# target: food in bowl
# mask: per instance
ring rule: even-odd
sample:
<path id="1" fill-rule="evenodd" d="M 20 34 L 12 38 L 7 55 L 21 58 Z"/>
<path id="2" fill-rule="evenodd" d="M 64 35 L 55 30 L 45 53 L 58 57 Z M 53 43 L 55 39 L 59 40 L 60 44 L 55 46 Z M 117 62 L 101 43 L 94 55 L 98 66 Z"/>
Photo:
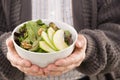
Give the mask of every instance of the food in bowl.
<path id="1" fill-rule="evenodd" d="M 68 56 L 73 52 L 75 45 L 75 44 L 77 40 L 78 35 L 76 31 L 72 26 L 67 24 L 63 22 L 57 21 L 47 19 L 44 19 L 40 20 L 35 20 L 27 21 L 23 23 L 22 23 L 15 28 L 12 33 L 12 38 L 15 49 L 20 57 L 24 58 L 24 59 L 28 60 L 33 64 L 37 65 L 41 67 L 46 67 L 48 64 L 53 63 L 57 60 L 63 58 L 67 57 Z M 37 51 L 37 48 L 40 47 L 40 41 L 36 42 L 35 41 L 34 44 L 35 45 L 35 43 L 39 45 L 38 46 L 34 46 L 35 47 L 31 49 L 25 49 L 21 46 L 21 42 L 25 40 L 21 38 L 20 38 L 20 42 L 19 40 L 18 42 L 19 39 L 16 39 L 20 37 L 21 34 L 22 36 L 23 34 L 22 32 L 20 35 L 20 29 L 23 29 L 20 27 L 24 27 L 26 24 L 29 25 L 26 23 L 33 22 L 31 23 L 35 22 L 39 23 L 37 24 L 41 23 L 42 20 L 42 24 L 46 25 L 42 27 L 45 27 L 47 25 L 48 27 L 50 23 L 53 22 L 57 27 L 54 34 L 55 34 L 58 29 L 58 32 L 60 28 L 60 32 L 62 28 L 62 32 L 65 31 L 67 32 L 64 34 L 64 38 L 62 37 L 64 39 L 65 44 L 67 44 L 67 48 L 66 46 L 65 48 L 61 50 L 52 51 L 48 52 L 50 51 L 45 51 L 43 48 L 43 50 L 39 48 Z M 37 34 L 39 33 L 41 35 L 38 36 L 41 36 L 39 39 L 45 41 L 43 42 L 41 43 L 47 43 L 48 46 L 53 49 L 48 43 L 43 39 L 40 32 L 38 31 L 39 29 L 38 30 L 36 29 L 37 30 L 36 33 Z M 29 34 L 33 37 L 30 38 L 30 40 L 34 40 L 35 36 L 34 36 L 31 34 L 32 32 Z M 70 40 L 69 38 L 65 39 L 66 38 L 65 36 L 65 35 L 69 35 Z M 60 40 L 58 37 L 57 40 L 60 41 Z M 48 33 L 49 32 L 45 31 L 48 36 L 47 32 Z M 67 40 L 70 42 L 65 41 L 65 40 L 69 39 Z M 50 33 L 53 33 L 51 31 L 50 29 Z M 29 30 L 33 30 L 35 29 L 31 29 Z M 24 35 L 27 36 L 25 33 Z M 62 44 L 57 45 L 59 46 Z M 30 24 L 29 24 L 30 26 L 32 25 Z M 52 34 L 48 35 L 50 36 Z M 50 41 L 52 39 L 51 37 Z"/>
<path id="2" fill-rule="evenodd" d="M 58 25 L 54 24 L 56 23 L 50 22 L 48 25 L 43 22 L 41 21 L 43 20 L 39 20 L 35 21 L 29 21 L 23 25 L 19 28 L 18 32 L 15 32 L 14 34 L 15 42 L 21 47 L 29 51 L 44 53 L 54 52 L 62 50 L 66 48 L 72 44 L 72 37 L 71 33 L 67 30 L 64 30 L 56 26 Z"/>

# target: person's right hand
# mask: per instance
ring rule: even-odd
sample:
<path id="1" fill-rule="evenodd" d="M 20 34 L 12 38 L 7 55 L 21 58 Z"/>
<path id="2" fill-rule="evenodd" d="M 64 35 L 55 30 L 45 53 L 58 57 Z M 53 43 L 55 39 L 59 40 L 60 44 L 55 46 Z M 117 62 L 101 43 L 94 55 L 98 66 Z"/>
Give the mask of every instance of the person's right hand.
<path id="1" fill-rule="evenodd" d="M 6 41 L 7 46 L 8 50 L 7 54 L 7 58 L 10 62 L 12 65 L 13 66 L 17 68 L 21 71 L 29 75 L 39 76 L 41 76 L 39 75 L 44 76 L 42 69 L 43 68 L 38 67 L 38 66 L 33 64 L 29 61 L 24 59 L 19 56 L 15 49 L 11 38 L 8 38 Z"/>

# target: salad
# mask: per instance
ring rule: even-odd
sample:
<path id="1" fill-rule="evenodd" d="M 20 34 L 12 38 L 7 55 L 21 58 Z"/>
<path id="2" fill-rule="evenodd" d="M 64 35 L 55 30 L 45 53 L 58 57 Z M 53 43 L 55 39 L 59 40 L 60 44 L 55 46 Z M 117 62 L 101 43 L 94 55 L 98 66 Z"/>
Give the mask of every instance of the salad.
<path id="1" fill-rule="evenodd" d="M 63 30 L 63 29 L 57 27 L 55 23 L 51 22 L 48 25 L 42 22 L 42 20 L 38 20 L 36 21 L 29 21 L 22 26 L 20 27 L 19 31 L 14 33 L 14 37 L 15 35 L 14 39 L 17 44 L 21 47 L 25 49 L 30 51 L 43 53 L 54 52 L 64 49 L 71 45 L 72 43 L 73 42 L 71 37 L 72 37 L 71 33 L 67 30 Z"/>

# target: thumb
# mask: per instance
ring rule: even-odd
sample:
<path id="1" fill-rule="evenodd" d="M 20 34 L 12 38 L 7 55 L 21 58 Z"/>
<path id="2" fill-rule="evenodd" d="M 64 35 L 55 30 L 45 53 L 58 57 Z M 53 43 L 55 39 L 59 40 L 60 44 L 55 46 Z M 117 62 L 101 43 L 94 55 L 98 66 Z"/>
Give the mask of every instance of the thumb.
<path id="1" fill-rule="evenodd" d="M 8 51 L 14 50 L 14 47 L 11 37 L 7 39 L 6 42 L 7 47 Z"/>
<path id="2" fill-rule="evenodd" d="M 80 34 L 79 33 L 78 38 L 76 42 L 76 47 L 79 48 L 83 48 L 83 47 L 85 44 L 85 37 L 83 35 Z"/>
<path id="3" fill-rule="evenodd" d="M 29 62 L 29 61 L 22 58 L 18 55 L 14 47 L 13 43 L 12 38 L 8 38 L 6 41 L 7 49 L 8 47 L 8 52 L 7 56 L 8 60 L 12 61 L 15 65 L 23 66 L 27 67 L 31 66 L 31 62 Z"/>

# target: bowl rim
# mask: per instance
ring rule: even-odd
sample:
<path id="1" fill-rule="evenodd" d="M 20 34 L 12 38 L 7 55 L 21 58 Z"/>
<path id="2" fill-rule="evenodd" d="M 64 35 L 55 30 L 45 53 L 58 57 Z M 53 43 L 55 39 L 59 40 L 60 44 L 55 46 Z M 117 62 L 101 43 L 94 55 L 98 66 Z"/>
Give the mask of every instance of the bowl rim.
<path id="1" fill-rule="evenodd" d="M 34 20 L 29 20 L 22 23 L 16 26 L 12 32 L 12 39 L 14 46 L 16 46 L 23 50 L 24 51 L 31 54 L 31 53 L 34 54 L 40 54 L 45 55 L 48 54 L 46 55 L 51 54 L 60 53 L 64 51 L 65 51 L 71 47 L 76 43 L 78 36 L 77 31 L 74 29 L 76 28 L 74 28 L 70 25 L 64 22 L 51 20 L 52 19 L 32 19 Z M 38 20 L 42 20 L 43 22 L 46 21 L 54 22 L 61 23 L 65 25 L 69 26 L 69 28 L 70 28 L 76 33 L 74 33 L 76 36 L 74 41 L 71 45 L 64 49 L 58 51 L 52 52 L 48 52 L 44 53 L 46 52 L 42 53 L 38 52 L 34 52 L 26 50 L 18 45 L 14 40 L 14 34 L 16 31 L 18 29 L 23 25 L 29 21 L 37 21 Z"/>

